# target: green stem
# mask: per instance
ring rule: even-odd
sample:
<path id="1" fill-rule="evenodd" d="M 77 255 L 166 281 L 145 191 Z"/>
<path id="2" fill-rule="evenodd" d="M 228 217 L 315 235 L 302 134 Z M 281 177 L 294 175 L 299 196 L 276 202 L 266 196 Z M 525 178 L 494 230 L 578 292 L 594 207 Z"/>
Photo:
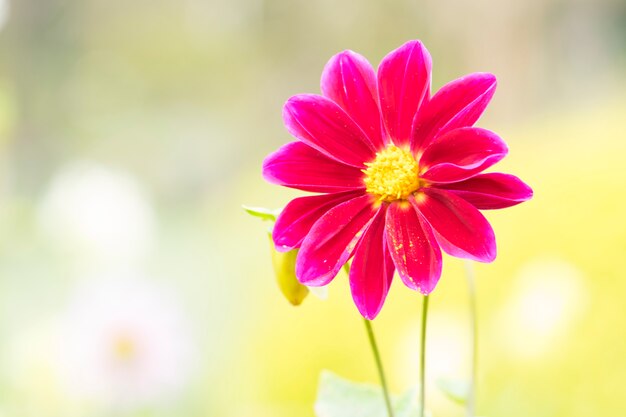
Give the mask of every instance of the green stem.
<path id="1" fill-rule="evenodd" d="M 429 297 L 425 295 L 423 299 L 422 312 L 421 330 L 420 357 L 420 395 L 419 399 L 420 401 L 419 405 L 420 409 L 419 417 L 424 417 L 425 401 L 425 377 L 426 335 L 427 316 L 428 310 L 428 305 Z"/>
<path id="2" fill-rule="evenodd" d="M 394 415 L 392 407 L 389 393 L 387 385 L 384 371 L 381 359 L 374 334 L 372 325 L 370 320 L 363 318 L 368 336 L 369 341 L 375 360 L 382 388 L 388 416 L 393 417 Z"/>
<path id="3" fill-rule="evenodd" d="M 383 394 L 387 410 L 388 417 L 394 417 L 394 415 L 387 384 L 383 366 L 373 329 L 371 321 L 364 318 L 364 322 L 367 332 L 370 345 L 374 356 L 377 369 L 383 392 Z M 349 276 L 350 270 L 350 266 L 346 263 L 343 268 L 347 275 Z"/>
<path id="4" fill-rule="evenodd" d="M 469 297 L 471 336 L 471 378 L 468 395 L 466 413 L 467 417 L 475 417 L 477 377 L 478 353 L 478 335 L 477 312 L 477 302 L 475 280 L 475 276 L 473 266 L 470 261 L 466 261 L 465 264 Z"/>

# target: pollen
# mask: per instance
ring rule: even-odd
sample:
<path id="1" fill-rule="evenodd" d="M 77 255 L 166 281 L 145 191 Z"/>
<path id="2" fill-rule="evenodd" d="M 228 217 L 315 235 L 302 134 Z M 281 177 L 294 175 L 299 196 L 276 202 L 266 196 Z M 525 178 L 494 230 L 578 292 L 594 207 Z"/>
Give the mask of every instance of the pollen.
<path id="1" fill-rule="evenodd" d="M 365 175 L 364 182 L 366 186 L 366 191 L 377 196 L 378 200 L 388 202 L 406 199 L 420 187 L 420 181 L 418 175 L 419 168 L 417 162 L 410 151 L 389 144 L 387 148 L 377 153 L 375 159 L 371 162 L 365 164 L 367 169 L 362 170 Z"/>

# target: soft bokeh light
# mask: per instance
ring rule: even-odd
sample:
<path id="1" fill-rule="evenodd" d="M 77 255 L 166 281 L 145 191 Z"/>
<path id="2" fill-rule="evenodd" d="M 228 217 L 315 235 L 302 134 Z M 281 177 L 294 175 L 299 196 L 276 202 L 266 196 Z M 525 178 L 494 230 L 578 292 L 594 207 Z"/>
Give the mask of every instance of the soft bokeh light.
<path id="1" fill-rule="evenodd" d="M 489 71 L 499 78 L 495 98 L 478 124 L 501 134 L 511 152 L 497 169 L 519 175 L 535 189 L 534 200 L 506 211 L 485 213 L 498 235 L 498 259 L 491 265 L 476 265 L 479 339 L 478 415 L 524 417 L 620 415 L 626 407 L 622 386 L 626 375 L 623 258 L 626 245 L 626 172 L 622 169 L 626 146 L 626 4 L 621 0 L 573 1 L 385 1 L 182 0 L 107 2 L 96 0 L 0 0 L 0 340 L 0 415 L 38 417 L 124 416 L 311 417 L 320 371 L 326 369 L 358 382 L 378 381 L 363 325 L 352 303 L 344 273 L 331 284 L 327 300 L 311 296 L 294 308 L 279 293 L 272 270 L 265 224 L 243 212 L 241 204 L 278 208 L 300 193 L 271 186 L 260 177 L 262 157 L 291 139 L 281 120 L 282 104 L 293 94 L 319 91 L 319 75 L 330 56 L 346 48 L 358 51 L 376 66 L 384 54 L 410 39 L 422 39 L 434 61 L 433 88 L 469 72 Z M 428 399 L 433 416 L 462 417 L 464 410 L 444 397 L 433 382 L 437 377 L 468 377 L 469 333 L 467 290 L 462 262 L 446 257 L 443 275 L 431 299 Z M 399 393 L 416 384 L 420 297 L 395 280 L 383 311 L 374 323 L 392 391 Z M 125 367 L 140 356 L 142 345 L 151 346 L 142 365 Z M 106 366 L 106 356 L 123 369 Z"/>
<path id="2" fill-rule="evenodd" d="M 498 316 L 503 341 L 517 358 L 531 358 L 541 354 L 548 350 L 557 350 L 565 348 L 563 337 L 580 318 L 584 314 L 589 314 L 588 290 L 582 273 L 572 264 L 556 260 L 535 260 L 524 266 L 511 286 L 511 298 L 505 301 L 504 311 Z"/>
<path id="3" fill-rule="evenodd" d="M 144 257 L 151 247 L 155 232 L 155 216 L 144 190 L 129 174 L 88 162 L 75 162 L 62 168 L 52 179 L 39 208 L 39 218 L 42 227 L 57 246 L 73 254 L 79 253 L 80 257 L 99 258 L 109 262 L 128 262 Z"/>

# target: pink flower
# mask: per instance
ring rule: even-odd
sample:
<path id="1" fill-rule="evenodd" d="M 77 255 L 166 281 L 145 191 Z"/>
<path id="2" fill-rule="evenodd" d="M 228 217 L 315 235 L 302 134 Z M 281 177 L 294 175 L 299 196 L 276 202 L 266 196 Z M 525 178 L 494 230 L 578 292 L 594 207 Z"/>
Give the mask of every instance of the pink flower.
<path id="1" fill-rule="evenodd" d="M 322 95 L 302 94 L 290 98 L 283 108 L 283 118 L 288 131 L 298 140 L 285 145 L 266 158 L 263 165 L 263 177 L 271 183 L 321 194 L 293 199 L 284 209 L 272 230 L 276 249 L 283 251 L 299 248 L 295 271 L 298 279 L 307 286 L 325 286 L 334 278 L 345 263 L 352 258 L 349 280 L 354 303 L 365 318 L 374 319 L 381 309 L 396 271 L 406 286 L 427 295 L 434 290 L 442 271 L 441 249 L 452 256 L 490 263 L 497 256 L 494 231 L 479 210 L 506 208 L 532 198 L 532 189 L 516 177 L 508 174 L 482 172 L 504 158 L 508 151 L 505 142 L 493 132 L 473 126 L 495 93 L 496 79 L 492 74 L 474 73 L 446 84 L 434 95 L 430 95 L 431 57 L 420 41 L 411 41 L 385 56 L 376 73 L 365 57 L 351 51 L 345 51 L 333 56 L 324 69 L 321 80 Z"/>

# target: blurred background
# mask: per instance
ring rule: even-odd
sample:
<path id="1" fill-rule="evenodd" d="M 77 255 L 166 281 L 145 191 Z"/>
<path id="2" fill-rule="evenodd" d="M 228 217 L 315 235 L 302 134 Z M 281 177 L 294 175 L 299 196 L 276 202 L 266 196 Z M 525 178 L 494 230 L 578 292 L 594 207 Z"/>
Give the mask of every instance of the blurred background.
<path id="1" fill-rule="evenodd" d="M 495 72 L 500 83 L 495 98 L 478 124 L 500 133 L 512 150 L 498 170 L 519 175 L 536 190 L 533 201 L 502 212 L 487 212 L 498 237 L 499 258 L 493 265 L 477 265 L 480 342 L 478 412 L 486 417 L 621 416 L 626 408 L 625 314 L 626 186 L 626 4 L 623 0 L 452 1 L 274 0 L 0 0 L 0 387 L 0 416 L 129 416 L 311 417 L 320 370 L 328 369 L 355 381 L 378 382 L 361 319 L 351 301 L 345 275 L 332 282 L 326 302 L 311 296 L 295 309 L 279 293 L 273 276 L 265 224 L 243 213 L 240 204 L 280 207 L 298 193 L 265 184 L 260 175 L 263 157 L 291 138 L 281 124 L 281 106 L 295 93 L 318 92 L 322 68 L 332 55 L 346 48 L 362 53 L 376 66 L 385 54 L 410 39 L 421 38 L 433 56 L 433 89 L 471 71 Z M 428 347 L 428 406 L 436 416 L 462 416 L 464 411 L 437 391 L 435 380 L 469 375 L 469 328 L 467 293 L 462 261 L 446 257 L 443 278 L 432 297 Z M 401 392 L 417 383 L 420 297 L 396 281 L 375 326 L 393 392 Z"/>

